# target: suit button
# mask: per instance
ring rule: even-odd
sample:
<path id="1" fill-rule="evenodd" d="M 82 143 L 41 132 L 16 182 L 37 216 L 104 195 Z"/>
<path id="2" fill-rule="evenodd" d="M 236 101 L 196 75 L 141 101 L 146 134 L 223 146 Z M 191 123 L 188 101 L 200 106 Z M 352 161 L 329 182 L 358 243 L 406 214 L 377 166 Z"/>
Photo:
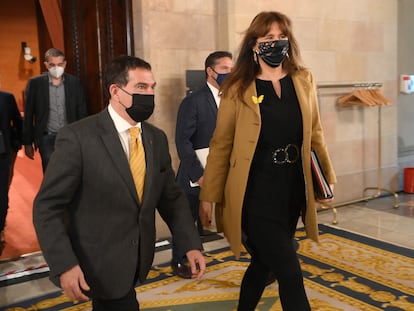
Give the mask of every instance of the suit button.
<path id="1" fill-rule="evenodd" d="M 138 240 L 134 239 L 133 241 L 132 239 L 132 243 L 134 246 L 138 245 L 139 241 L 138 243 Z"/>

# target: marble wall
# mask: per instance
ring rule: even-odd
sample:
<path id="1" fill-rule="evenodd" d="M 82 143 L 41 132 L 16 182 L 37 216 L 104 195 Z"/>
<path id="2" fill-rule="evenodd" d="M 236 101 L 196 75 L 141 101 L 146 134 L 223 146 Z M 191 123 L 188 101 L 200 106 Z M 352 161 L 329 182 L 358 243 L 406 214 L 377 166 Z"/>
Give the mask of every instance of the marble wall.
<path id="1" fill-rule="evenodd" d="M 176 113 L 181 100 L 185 95 L 185 69 L 203 69 L 204 58 L 213 50 L 226 49 L 237 55 L 238 46 L 244 31 L 257 13 L 266 10 L 276 10 L 287 14 L 292 20 L 294 32 L 301 48 L 304 64 L 311 69 L 318 83 L 371 82 L 382 82 L 382 93 L 393 102 L 391 106 L 381 108 L 381 119 L 378 107 L 365 107 L 339 108 L 336 104 L 336 98 L 342 94 L 352 91 L 352 88 L 319 89 L 321 115 L 329 149 L 338 175 L 335 204 L 365 196 L 364 188 L 381 186 L 387 189 L 398 190 L 397 114 L 396 101 L 398 94 L 397 59 L 397 42 L 398 0 L 259 0 L 253 1 L 229 0 L 133 0 L 133 11 L 136 55 L 142 57 L 151 63 L 158 83 L 156 91 L 156 110 L 151 122 L 165 130 L 169 139 L 174 169 L 178 164 L 174 141 Z"/>

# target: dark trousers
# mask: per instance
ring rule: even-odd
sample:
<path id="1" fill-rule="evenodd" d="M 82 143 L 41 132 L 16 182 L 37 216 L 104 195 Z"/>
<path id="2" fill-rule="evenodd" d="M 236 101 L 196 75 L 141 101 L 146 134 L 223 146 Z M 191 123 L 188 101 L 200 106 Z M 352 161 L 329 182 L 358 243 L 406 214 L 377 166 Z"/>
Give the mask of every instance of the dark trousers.
<path id="1" fill-rule="evenodd" d="M 10 153 L 10 160 L 9 177 L 9 187 L 10 187 L 14 174 L 14 167 L 17 156 L 17 150 L 12 150 Z"/>
<path id="2" fill-rule="evenodd" d="M 254 311 L 262 295 L 266 285 L 266 281 L 268 276 L 271 271 L 275 273 L 278 281 L 280 301 L 284 311 L 310 311 L 311 309 L 308 301 L 303 282 L 303 278 L 298 259 L 294 259 L 290 262 L 283 263 L 276 271 L 270 269 L 264 264 L 252 256 L 251 264 L 249 266 L 246 271 L 242 281 L 239 300 L 238 311 Z M 292 249 L 295 247 L 292 243 Z"/>
<path id="3" fill-rule="evenodd" d="M 279 292 L 282 307 L 284 311 L 310 311 L 311 309 L 308 301 L 303 283 L 303 278 L 299 266 L 295 269 L 291 270 L 292 267 L 280 269 L 276 275 L 278 280 Z M 270 271 L 266 266 L 257 261 L 252 260 L 243 278 L 239 300 L 238 311 L 254 311 L 261 297 L 265 287 L 265 283 Z"/>
<path id="4" fill-rule="evenodd" d="M 9 204 L 8 192 L 9 188 L 9 177 L 10 163 L 10 159 L 9 154 L 0 155 L 0 231 L 4 231 L 6 217 Z"/>
<path id="5" fill-rule="evenodd" d="M 101 299 L 93 299 L 92 302 L 93 311 L 135 311 L 139 310 L 139 304 L 136 298 L 136 292 L 133 286 L 128 293 L 123 297 L 116 299 L 107 300 Z"/>
<path id="6" fill-rule="evenodd" d="M 41 156 L 43 172 L 45 172 L 47 165 L 54 150 L 55 141 L 56 137 L 56 134 L 46 134 L 40 139 L 39 144 L 39 151 Z"/>
<path id="7" fill-rule="evenodd" d="M 197 224 L 197 226 L 200 236 L 203 232 L 203 228 L 199 219 L 199 197 L 200 196 L 187 193 L 186 192 L 186 196 L 188 200 L 193 218 L 194 222 L 198 223 Z M 173 236 L 172 245 L 172 260 L 175 262 L 184 263 L 186 260 L 186 255 L 183 251 L 178 249 L 175 242 Z"/>

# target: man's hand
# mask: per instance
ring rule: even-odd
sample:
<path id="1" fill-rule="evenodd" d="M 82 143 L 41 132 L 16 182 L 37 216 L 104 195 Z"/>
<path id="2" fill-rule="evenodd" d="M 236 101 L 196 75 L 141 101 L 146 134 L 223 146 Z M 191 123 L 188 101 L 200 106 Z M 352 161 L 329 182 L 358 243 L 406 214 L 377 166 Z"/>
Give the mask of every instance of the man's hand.
<path id="1" fill-rule="evenodd" d="M 204 227 L 209 228 L 211 227 L 212 219 L 212 217 L 213 203 L 204 201 L 200 201 L 199 210 L 199 215 L 201 222 Z"/>
<path id="2" fill-rule="evenodd" d="M 87 291 L 91 290 L 85 279 L 82 271 L 79 265 L 77 265 L 72 268 L 61 274 L 60 279 L 61 286 L 67 296 L 71 299 L 75 301 L 79 300 L 81 301 L 85 301 L 89 300 L 89 296 L 88 298 L 81 290 Z"/>
<path id="3" fill-rule="evenodd" d="M 34 150 L 33 145 L 25 145 L 24 147 L 26 156 L 31 159 L 33 160 L 34 158 Z"/>
<path id="4" fill-rule="evenodd" d="M 192 278 L 196 278 L 198 281 L 203 276 L 206 270 L 206 266 L 205 259 L 200 250 L 191 250 L 186 253 L 186 254 L 188 261 L 190 264 L 192 274 Z"/>

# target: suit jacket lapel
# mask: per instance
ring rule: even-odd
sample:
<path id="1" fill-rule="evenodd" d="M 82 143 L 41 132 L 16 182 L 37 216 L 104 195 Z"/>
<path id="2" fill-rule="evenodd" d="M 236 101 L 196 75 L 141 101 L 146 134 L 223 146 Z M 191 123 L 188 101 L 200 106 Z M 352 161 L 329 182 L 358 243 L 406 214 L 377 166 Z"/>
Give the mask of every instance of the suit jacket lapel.
<path id="1" fill-rule="evenodd" d="M 305 133 L 311 130 L 311 123 L 312 125 L 311 117 L 312 115 L 310 109 L 311 109 L 309 95 L 313 92 L 310 92 L 311 86 L 308 80 L 304 76 L 299 73 L 292 75 L 292 79 L 297 96 L 299 103 L 302 115 L 303 123 L 303 132 Z"/>
<path id="2" fill-rule="evenodd" d="M 209 104 L 208 106 L 212 111 L 214 116 L 216 117 L 217 115 L 217 110 L 218 110 L 216 102 L 211 90 L 210 89 L 208 85 L 206 84 L 204 88 L 204 92 L 207 100 Z"/>
<path id="3" fill-rule="evenodd" d="M 49 90 L 49 76 L 48 74 L 44 74 L 42 84 L 42 89 L 43 87 L 42 93 L 44 97 L 44 108 L 48 116 L 49 114 L 50 101 Z"/>
<path id="4" fill-rule="evenodd" d="M 113 164 L 123 179 L 125 183 L 135 200 L 138 206 L 139 202 L 135 186 L 128 161 L 128 160 L 122 147 L 119 136 L 112 120 L 107 109 L 106 109 L 100 113 L 99 123 L 102 129 L 100 134 L 103 143 L 107 150 L 109 156 L 112 160 Z"/>
<path id="5" fill-rule="evenodd" d="M 144 190 L 144 202 L 148 197 L 149 189 L 153 188 L 154 173 L 154 169 L 155 165 L 154 160 L 155 157 L 153 139 L 153 134 L 149 126 L 144 122 L 141 123 L 142 133 L 141 132 L 145 152 L 146 168 L 146 172 Z"/>

